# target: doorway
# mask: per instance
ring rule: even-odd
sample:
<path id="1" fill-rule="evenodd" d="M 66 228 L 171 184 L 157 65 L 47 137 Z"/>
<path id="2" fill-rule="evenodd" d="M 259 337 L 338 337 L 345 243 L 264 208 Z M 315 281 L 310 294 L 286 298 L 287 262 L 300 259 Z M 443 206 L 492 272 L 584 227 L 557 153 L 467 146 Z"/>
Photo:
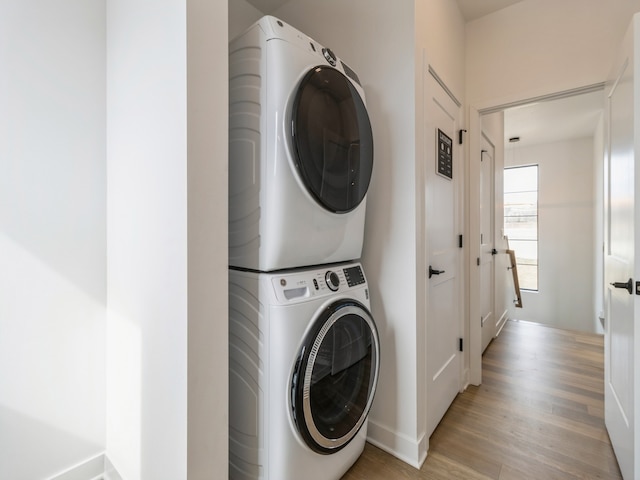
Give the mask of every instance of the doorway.
<path id="1" fill-rule="evenodd" d="M 511 233 L 510 248 L 515 250 L 521 281 L 523 308 L 515 308 L 510 302 L 508 317 L 532 321 L 565 329 L 598 333 L 602 332 L 598 322 L 603 302 L 602 271 L 602 230 L 601 222 L 602 202 L 602 118 L 604 102 L 603 91 L 589 93 L 508 109 L 504 111 L 505 167 L 509 169 L 505 180 L 512 179 L 514 173 L 528 173 L 534 177 L 522 185 L 509 181 L 503 198 L 510 204 L 510 223 L 506 233 Z M 517 222 L 532 226 L 527 229 L 512 228 Z"/>
<path id="2" fill-rule="evenodd" d="M 604 102 L 603 85 L 595 85 L 589 88 L 480 110 L 471 109 L 470 134 L 469 177 L 482 178 L 481 164 L 474 165 L 472 152 L 485 150 L 485 137 L 497 138 L 501 145 L 494 158 L 496 218 L 495 246 L 497 253 L 494 279 L 494 317 L 535 321 L 563 328 L 602 333 L 600 319 L 603 310 L 602 201 L 602 160 L 603 156 L 602 117 Z M 540 173 L 540 230 L 539 289 L 523 291 L 523 309 L 516 307 L 509 261 L 506 254 L 507 244 L 504 226 L 504 167 L 536 164 Z M 470 384 L 481 384 L 481 355 L 487 341 L 482 328 L 474 319 L 484 317 L 481 311 L 483 303 L 482 293 L 473 295 L 475 281 L 479 287 L 476 292 L 483 292 L 483 277 L 474 273 L 476 262 L 485 247 L 479 241 L 475 247 L 471 241 L 468 262 L 470 283 Z M 480 198 L 480 190 L 469 189 L 469 238 L 483 238 L 473 219 L 476 207 L 472 198 Z M 508 142 L 512 137 L 519 137 L 519 142 Z M 495 127 L 496 123 L 502 125 L 502 130 Z"/>

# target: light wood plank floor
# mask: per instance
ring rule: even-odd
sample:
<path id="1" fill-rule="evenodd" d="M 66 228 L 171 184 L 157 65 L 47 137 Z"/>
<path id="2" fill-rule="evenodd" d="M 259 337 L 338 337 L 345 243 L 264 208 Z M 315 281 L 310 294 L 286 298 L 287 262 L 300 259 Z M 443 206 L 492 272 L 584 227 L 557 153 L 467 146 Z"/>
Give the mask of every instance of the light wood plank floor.
<path id="1" fill-rule="evenodd" d="M 369 444 L 356 464 L 348 471 L 342 480 L 439 479 L 549 480 L 554 479 L 621 479 L 619 471 L 604 424 L 603 340 L 601 336 L 563 330 L 526 322 L 508 322 L 499 336 L 491 344 L 483 356 L 483 384 L 479 387 L 471 386 L 457 397 L 431 438 L 428 457 L 421 469 L 417 470 Z"/>

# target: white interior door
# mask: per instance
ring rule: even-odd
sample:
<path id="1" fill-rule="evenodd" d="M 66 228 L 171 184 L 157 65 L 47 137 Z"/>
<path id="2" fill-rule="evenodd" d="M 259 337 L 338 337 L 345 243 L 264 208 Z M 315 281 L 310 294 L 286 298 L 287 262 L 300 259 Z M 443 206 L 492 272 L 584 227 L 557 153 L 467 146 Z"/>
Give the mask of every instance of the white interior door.
<path id="1" fill-rule="evenodd" d="M 460 261 L 461 253 L 459 245 L 460 223 L 459 201 L 460 181 L 463 175 L 461 157 L 462 152 L 458 145 L 458 135 L 460 108 L 431 74 L 425 80 L 425 90 L 426 186 L 426 200 L 427 260 L 430 271 L 425 272 L 427 279 L 426 361 L 427 365 L 427 434 L 431 435 L 460 389 L 461 357 L 459 346 L 461 327 Z"/>
<path id="2" fill-rule="evenodd" d="M 494 335 L 496 321 L 494 311 L 494 285 L 495 279 L 494 270 L 495 266 L 494 261 L 495 242 L 494 235 L 494 218 L 495 214 L 494 203 L 494 161 L 495 147 L 483 135 L 481 153 L 478 159 L 481 163 L 480 170 L 480 288 L 481 323 L 482 335 L 482 351 L 484 352 Z"/>
<path id="3" fill-rule="evenodd" d="M 638 372 L 634 372 L 634 344 L 639 333 L 634 279 L 638 280 L 635 252 L 640 248 L 639 237 L 636 233 L 635 212 L 639 212 L 637 190 L 640 184 L 636 179 L 639 172 L 638 139 L 634 133 L 637 114 L 638 79 L 634 75 L 634 52 L 638 51 L 633 41 L 633 29 L 639 23 L 635 17 L 631 30 L 626 35 L 624 44 L 606 88 L 606 137 L 608 141 L 605 162 L 605 308 L 606 313 L 605 336 L 605 421 L 623 477 L 628 480 L 640 478 L 640 459 L 636 460 L 639 446 L 635 437 L 638 407 L 635 403 L 634 388 L 638 387 L 636 378 Z M 629 291 L 625 288 L 628 281 Z"/>

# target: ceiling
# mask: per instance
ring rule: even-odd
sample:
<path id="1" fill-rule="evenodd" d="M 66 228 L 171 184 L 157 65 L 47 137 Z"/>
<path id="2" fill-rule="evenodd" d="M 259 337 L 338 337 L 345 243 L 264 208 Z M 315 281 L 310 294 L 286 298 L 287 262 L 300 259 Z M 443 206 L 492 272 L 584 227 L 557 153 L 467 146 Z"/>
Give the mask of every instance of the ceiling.
<path id="1" fill-rule="evenodd" d="M 247 0 L 249 3 L 265 14 L 271 14 L 278 8 L 286 3 L 287 3 L 291 0 Z"/>
<path id="2" fill-rule="evenodd" d="M 543 143 L 587 137 L 593 135 L 604 107 L 604 94 L 601 90 L 589 93 L 555 100 L 541 102 L 505 110 L 505 144 L 509 144 L 508 139 L 516 136 L 520 137 L 519 146 Z"/>
<path id="3" fill-rule="evenodd" d="M 519 2 L 523 0 L 456 0 L 464 18 L 467 22 L 489 14 Z M 246 0 L 251 4 L 265 14 L 269 14 L 274 12 L 277 8 L 292 0 Z"/>
<path id="4" fill-rule="evenodd" d="M 492 13 L 517 3 L 523 0 L 457 0 L 460 9 L 465 20 L 468 22 Z"/>

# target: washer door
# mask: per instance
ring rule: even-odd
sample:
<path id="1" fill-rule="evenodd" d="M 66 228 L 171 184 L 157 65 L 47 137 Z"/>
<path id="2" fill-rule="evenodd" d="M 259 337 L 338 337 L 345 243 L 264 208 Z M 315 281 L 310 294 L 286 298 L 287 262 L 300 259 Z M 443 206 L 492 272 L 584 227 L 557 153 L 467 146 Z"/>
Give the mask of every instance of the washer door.
<path id="1" fill-rule="evenodd" d="M 364 200 L 371 179 L 373 164 L 373 141 L 370 121 L 363 101 L 358 92 L 346 76 L 336 69 L 319 65 L 307 73 L 301 82 L 294 101 L 292 113 L 292 131 L 296 167 L 306 188 L 319 204 L 331 212 L 346 213 L 356 208 Z"/>
<path id="2" fill-rule="evenodd" d="M 291 403 L 293 419 L 301 436 L 311 449 L 322 454 L 334 453 L 344 447 L 355 437 L 365 420 L 371 406 L 376 388 L 379 369 L 379 339 L 375 324 L 366 307 L 354 300 L 341 300 L 333 304 L 322 312 L 303 341 L 293 373 L 291 387 Z"/>

